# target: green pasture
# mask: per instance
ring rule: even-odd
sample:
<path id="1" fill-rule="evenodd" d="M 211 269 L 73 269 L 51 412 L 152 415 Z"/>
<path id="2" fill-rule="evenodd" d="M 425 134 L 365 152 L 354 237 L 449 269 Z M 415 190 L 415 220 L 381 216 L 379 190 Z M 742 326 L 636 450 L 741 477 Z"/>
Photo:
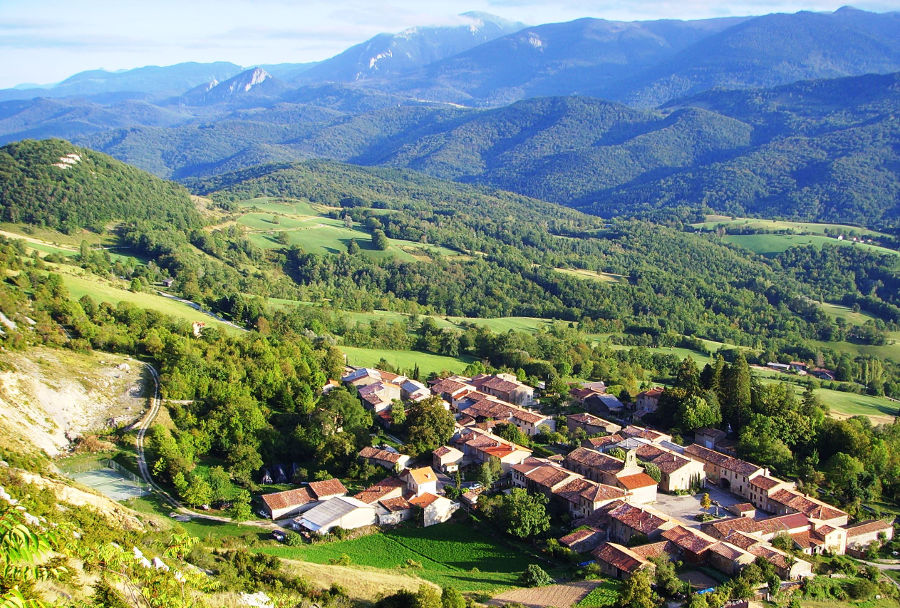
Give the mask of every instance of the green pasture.
<path id="1" fill-rule="evenodd" d="M 348 364 L 353 366 L 374 367 L 383 358 L 391 365 L 402 370 L 412 370 L 418 365 L 422 378 L 426 377 L 433 372 L 438 373 L 445 371 L 459 373 L 475 359 L 471 357 L 452 357 L 414 351 L 389 350 L 385 349 L 370 349 L 346 346 L 339 347 L 346 355 Z"/>
<path id="2" fill-rule="evenodd" d="M 84 295 L 88 295 L 98 302 L 108 302 L 114 305 L 123 300 L 139 307 L 155 311 L 190 322 L 201 321 L 209 325 L 214 325 L 228 332 L 236 332 L 236 329 L 213 318 L 181 302 L 152 293 L 146 292 L 132 292 L 124 288 L 126 283 L 121 280 L 121 287 L 107 280 L 85 273 L 80 275 L 61 271 L 60 275 L 73 300 L 78 300 Z"/>
<path id="3" fill-rule="evenodd" d="M 879 253 L 900 256 L 900 252 L 870 244 L 856 243 L 845 240 L 840 241 L 833 238 L 817 235 L 771 234 L 749 234 L 747 235 L 726 235 L 722 237 L 723 241 L 765 256 L 774 256 L 792 247 L 810 245 L 820 248 L 825 244 L 861 247 Z"/>
<path id="4" fill-rule="evenodd" d="M 604 283 L 616 283 L 624 281 L 625 277 L 617 274 L 598 272 L 585 269 L 563 268 L 553 268 L 556 272 L 577 278 L 591 280 Z"/>
<path id="5" fill-rule="evenodd" d="M 461 591 L 494 591 L 516 585 L 519 577 L 529 564 L 544 561 L 523 549 L 490 537 L 483 532 L 465 523 L 448 522 L 426 528 L 406 526 L 365 536 L 354 540 L 290 547 L 260 547 L 259 552 L 279 557 L 323 564 L 349 556 L 352 565 L 401 570 L 442 586 L 453 586 Z"/>
<path id="6" fill-rule="evenodd" d="M 883 236 L 883 234 L 869 229 L 854 226 L 838 224 L 803 222 L 749 218 L 733 218 L 726 216 L 706 216 L 706 221 L 691 225 L 696 228 L 707 230 L 715 230 L 719 225 L 728 228 L 748 228 L 758 230 L 780 231 L 789 230 L 799 234 L 811 234 L 824 235 L 826 230 L 833 233 L 855 234 L 861 236 Z"/>

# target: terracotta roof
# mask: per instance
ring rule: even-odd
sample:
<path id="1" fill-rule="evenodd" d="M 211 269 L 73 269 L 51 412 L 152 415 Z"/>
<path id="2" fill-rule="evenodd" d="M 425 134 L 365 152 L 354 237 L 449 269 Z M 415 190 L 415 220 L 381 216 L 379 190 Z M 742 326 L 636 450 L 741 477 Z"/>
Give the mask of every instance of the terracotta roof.
<path id="1" fill-rule="evenodd" d="M 639 458 L 647 462 L 651 462 L 659 468 L 661 472 L 668 474 L 673 473 L 686 466 L 690 465 L 692 461 L 679 455 L 653 445 L 644 444 L 636 449 L 636 453 Z"/>
<path id="2" fill-rule="evenodd" d="M 566 458 L 567 462 L 572 463 L 576 463 L 582 466 L 611 473 L 615 473 L 622 470 L 625 467 L 623 462 L 611 456 L 587 448 L 579 447 L 570 452 Z"/>
<path id="3" fill-rule="evenodd" d="M 436 482 L 437 476 L 431 467 L 425 466 L 427 467 L 422 467 L 413 469 L 409 469 L 405 472 L 411 476 L 415 483 L 419 485 L 431 482 Z"/>
<path id="4" fill-rule="evenodd" d="M 634 425 L 629 425 L 620 431 L 620 434 L 627 438 L 633 438 L 635 437 L 649 440 L 650 441 L 655 441 L 668 436 L 663 433 L 650 429 Z"/>
<path id="5" fill-rule="evenodd" d="M 634 553 L 646 559 L 657 557 L 674 552 L 675 548 L 671 542 L 667 540 L 643 545 L 630 548 Z"/>
<path id="6" fill-rule="evenodd" d="M 533 469 L 525 474 L 528 480 L 538 485 L 551 489 L 571 478 L 577 477 L 576 473 L 567 470 L 560 467 L 549 465 L 545 465 Z"/>
<path id="7" fill-rule="evenodd" d="M 780 484 L 784 483 L 783 481 L 764 475 L 759 475 L 750 480 L 749 484 L 766 491 L 770 490 Z"/>
<path id="8" fill-rule="evenodd" d="M 716 439 L 721 439 L 726 437 L 727 433 L 720 429 L 708 427 L 704 427 L 695 431 L 695 436 L 700 435 Z"/>
<path id="9" fill-rule="evenodd" d="M 359 453 L 360 458 L 380 460 L 397 464 L 404 455 L 397 453 L 386 450 L 368 446 L 362 449 Z"/>
<path id="10" fill-rule="evenodd" d="M 367 504 L 372 504 L 379 501 L 386 496 L 406 487 L 402 481 L 393 477 L 392 479 L 382 481 L 375 485 L 361 491 L 355 495 L 355 498 Z"/>
<path id="11" fill-rule="evenodd" d="M 660 528 L 667 520 L 648 511 L 639 507 L 624 502 L 620 504 L 612 503 L 613 507 L 607 511 L 608 516 L 612 519 L 617 521 L 630 528 L 646 535 Z"/>
<path id="12" fill-rule="evenodd" d="M 595 425 L 596 426 L 605 425 L 606 421 L 600 418 L 587 413 L 579 413 L 575 414 L 571 414 L 566 417 L 567 421 L 570 420 L 583 424 Z"/>
<path id="13" fill-rule="evenodd" d="M 317 500 L 315 496 L 307 486 L 295 489 L 262 495 L 261 498 L 268 508 L 272 511 L 304 505 Z"/>
<path id="14" fill-rule="evenodd" d="M 623 487 L 628 490 L 634 490 L 640 488 L 652 486 L 656 486 L 657 482 L 651 477 L 645 473 L 638 473 L 638 474 L 623 476 L 617 478 L 617 482 Z"/>
<path id="15" fill-rule="evenodd" d="M 616 544 L 606 542 L 592 552 L 594 556 L 598 561 L 602 561 L 609 564 L 619 570 L 628 573 L 633 573 L 649 564 L 649 561 L 634 552 L 626 547 Z"/>
<path id="16" fill-rule="evenodd" d="M 763 542 L 759 539 L 739 531 L 734 531 L 723 538 L 723 541 L 745 550 L 754 545 Z"/>
<path id="17" fill-rule="evenodd" d="M 459 451 L 447 446 L 441 446 L 432 452 L 436 456 L 441 457 L 451 453 L 451 450 Z"/>
<path id="18" fill-rule="evenodd" d="M 604 484 L 599 484 L 595 483 L 585 489 L 581 492 L 581 496 L 591 503 L 601 502 L 625 498 L 625 493 L 624 489 Z"/>
<path id="19" fill-rule="evenodd" d="M 573 532 L 560 538 L 558 542 L 568 547 L 572 545 L 585 540 L 601 533 L 598 529 L 591 527 L 587 527 Z"/>
<path id="20" fill-rule="evenodd" d="M 694 456 L 698 459 L 709 462 L 743 476 L 749 476 L 763 468 L 760 466 L 704 447 L 698 444 L 691 444 L 685 448 L 685 454 Z"/>
<path id="21" fill-rule="evenodd" d="M 343 495 L 347 493 L 347 489 L 343 485 L 338 479 L 334 478 L 328 480 L 311 482 L 307 485 L 319 500 L 335 496 Z"/>
<path id="22" fill-rule="evenodd" d="M 397 379 L 402 377 L 403 379 L 407 377 L 399 374 L 394 373 L 381 370 L 378 370 L 383 380 L 392 383 Z"/>
<path id="23" fill-rule="evenodd" d="M 713 536 L 720 538 L 726 538 L 735 531 L 749 533 L 757 532 L 759 528 L 757 521 L 751 518 L 738 517 L 703 524 L 701 527 L 704 531 Z"/>
<path id="24" fill-rule="evenodd" d="M 430 493 L 425 493 L 417 497 L 410 499 L 410 504 L 424 509 L 425 508 L 437 501 L 440 497 L 434 494 Z"/>
<path id="25" fill-rule="evenodd" d="M 743 513 L 751 511 L 755 511 L 755 507 L 750 503 L 740 503 L 730 506 L 729 510 L 736 513 Z"/>
<path id="26" fill-rule="evenodd" d="M 841 510 L 820 501 L 804 495 L 797 491 L 785 489 L 780 489 L 769 497 L 770 499 L 807 516 L 809 519 L 825 520 L 829 520 L 847 516 L 847 514 Z"/>
<path id="27" fill-rule="evenodd" d="M 709 551 L 717 554 L 732 562 L 747 554 L 745 551 L 729 543 L 722 542 L 718 542 L 708 548 Z"/>
<path id="28" fill-rule="evenodd" d="M 411 509 L 411 503 L 402 497 L 396 497 L 379 501 L 379 503 L 386 509 L 391 512 L 401 511 Z"/>
<path id="29" fill-rule="evenodd" d="M 779 533 L 806 527 L 811 527 L 811 524 L 807 517 L 799 513 L 790 514 L 766 519 L 758 521 L 759 527 L 758 531 L 764 534 Z"/>
<path id="30" fill-rule="evenodd" d="M 817 546 L 821 546 L 824 544 L 822 540 L 816 537 L 816 535 L 808 530 L 797 532 L 790 535 L 795 544 L 802 549 L 808 549 Z"/>
<path id="31" fill-rule="evenodd" d="M 626 439 L 617 433 L 602 437 L 588 438 L 582 442 L 582 446 L 595 449 L 599 449 L 608 445 L 620 443 Z"/>
<path id="32" fill-rule="evenodd" d="M 693 529 L 686 528 L 680 525 L 678 525 L 662 532 L 662 537 L 672 542 L 676 545 L 696 555 L 698 555 L 717 542 L 716 540 L 706 534 Z"/>
<path id="33" fill-rule="evenodd" d="M 656 397 L 657 398 L 664 392 L 664 388 L 660 387 L 655 387 L 638 393 L 637 397 L 648 397 L 652 398 Z"/>
<path id="34" fill-rule="evenodd" d="M 892 528 L 892 524 L 890 522 L 882 520 L 868 520 L 851 525 L 843 526 L 847 531 L 848 540 L 852 537 L 861 536 L 859 535 L 874 533 Z"/>
<path id="35" fill-rule="evenodd" d="M 769 546 L 762 544 L 758 544 L 752 546 L 747 549 L 750 553 L 763 558 L 773 564 L 777 567 L 786 570 L 791 567 L 788 556 L 781 552 Z"/>

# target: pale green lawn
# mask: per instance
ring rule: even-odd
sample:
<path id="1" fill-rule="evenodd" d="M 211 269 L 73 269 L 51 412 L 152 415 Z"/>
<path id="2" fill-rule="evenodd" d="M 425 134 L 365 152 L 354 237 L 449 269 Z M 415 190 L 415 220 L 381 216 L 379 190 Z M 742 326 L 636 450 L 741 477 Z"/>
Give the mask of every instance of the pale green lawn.
<path id="1" fill-rule="evenodd" d="M 422 379 L 433 372 L 438 373 L 445 371 L 456 373 L 461 373 L 468 363 L 475 360 L 471 357 L 464 357 L 456 358 L 413 351 L 403 351 L 380 349 L 368 349 L 345 346 L 338 347 L 347 355 L 347 361 L 349 365 L 371 367 L 375 366 L 382 357 L 392 365 L 402 370 L 412 370 L 418 365 Z"/>
<path id="2" fill-rule="evenodd" d="M 554 268 L 554 270 L 560 273 L 577 278 L 592 280 L 605 283 L 616 283 L 624 281 L 625 277 L 621 275 L 610 273 L 597 272 L 584 269 L 562 268 Z"/>
<path id="3" fill-rule="evenodd" d="M 215 319 L 181 302 L 151 293 L 144 292 L 136 293 L 129 291 L 124 281 L 112 282 L 87 273 L 75 273 L 61 267 L 57 269 L 73 300 L 77 300 L 84 295 L 89 295 L 98 303 L 103 301 L 115 304 L 121 301 L 126 301 L 139 307 L 160 312 L 189 322 L 200 321 L 204 322 L 208 325 L 214 325 L 229 333 L 239 331 L 234 328 Z"/>
<path id="4" fill-rule="evenodd" d="M 842 232 L 847 233 L 854 232 L 861 236 L 883 236 L 883 234 L 872 230 L 847 225 L 823 223 L 799 222 L 750 218 L 738 218 L 732 219 L 727 216 L 707 216 L 706 221 L 694 224 L 692 226 L 709 230 L 713 230 L 720 225 L 728 227 L 743 227 L 756 229 L 776 231 L 783 230 L 791 230 L 797 233 L 808 234 L 817 234 L 824 235 L 827 228 L 830 232 Z"/>
<path id="5" fill-rule="evenodd" d="M 771 256 L 782 252 L 792 247 L 804 245 L 812 245 L 818 248 L 825 244 L 861 247 L 879 253 L 900 256 L 900 252 L 893 250 L 868 244 L 855 244 L 847 240 L 841 241 L 828 237 L 816 235 L 791 235 L 769 234 L 750 234 L 748 235 L 725 235 L 721 240 L 735 245 L 762 255 Z"/>

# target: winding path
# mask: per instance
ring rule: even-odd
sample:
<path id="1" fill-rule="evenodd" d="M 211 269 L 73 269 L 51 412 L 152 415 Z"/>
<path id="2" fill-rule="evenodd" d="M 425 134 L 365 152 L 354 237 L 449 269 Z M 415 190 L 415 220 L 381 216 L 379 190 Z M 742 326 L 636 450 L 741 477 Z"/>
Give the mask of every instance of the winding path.
<path id="1" fill-rule="evenodd" d="M 280 527 L 272 522 L 255 521 L 237 522 L 227 517 L 201 513 L 191 510 L 186 507 L 157 484 L 153 479 L 148 466 L 144 446 L 144 441 L 147 430 L 150 428 L 159 412 L 161 405 L 161 400 L 159 396 L 159 376 L 157 371 L 150 363 L 144 363 L 154 382 L 154 392 L 150 402 L 150 408 L 145 416 L 138 425 L 138 430 L 136 438 L 137 462 L 140 474 L 150 488 L 181 513 L 195 518 L 226 523 L 235 523 L 274 530 Z"/>

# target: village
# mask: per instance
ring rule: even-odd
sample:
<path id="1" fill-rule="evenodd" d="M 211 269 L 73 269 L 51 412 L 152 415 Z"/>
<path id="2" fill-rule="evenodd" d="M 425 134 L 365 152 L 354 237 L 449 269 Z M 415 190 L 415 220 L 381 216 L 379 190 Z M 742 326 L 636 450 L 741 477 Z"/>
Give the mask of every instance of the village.
<path id="1" fill-rule="evenodd" d="M 583 411 L 562 416 L 542 414 L 535 389 L 504 373 L 436 378 L 426 385 L 402 375 L 371 368 L 347 368 L 341 382 L 355 390 L 376 421 L 389 428 L 394 407 L 436 397 L 456 421 L 451 440 L 425 457 L 413 458 L 388 445 L 362 448 L 358 457 L 387 471 L 385 479 L 350 496 L 340 479 L 314 481 L 295 489 L 263 495 L 261 515 L 308 538 L 370 526 L 392 526 L 415 518 L 424 527 L 446 522 L 459 510 L 478 511 L 480 496 L 519 488 L 547 497 L 550 512 L 571 530 L 557 541 L 611 578 L 626 579 L 640 570 L 654 568 L 653 557 L 668 556 L 674 561 L 714 570 L 730 578 L 760 558 L 772 564 L 782 581 L 813 577 L 813 565 L 801 556 L 818 554 L 863 556 L 872 543 L 880 544 L 894 537 L 892 522 L 876 519 L 851 523 L 847 513 L 799 490 L 795 483 L 774 477 L 768 469 L 735 457 L 733 440 L 721 429 L 704 428 L 695 432 L 692 444 L 680 445 L 668 434 L 632 423 L 655 410 L 663 388 L 643 390 L 629 407 L 607 392 L 603 382 L 584 383 L 570 389 L 570 408 Z M 579 446 L 545 456 L 493 433 L 498 424 L 512 424 L 526 437 L 558 431 L 580 439 Z M 477 482 L 461 482 L 463 472 L 469 472 L 490 462 L 498 469 L 497 479 L 488 486 Z M 265 470 L 264 476 L 281 475 L 285 472 Z"/>

